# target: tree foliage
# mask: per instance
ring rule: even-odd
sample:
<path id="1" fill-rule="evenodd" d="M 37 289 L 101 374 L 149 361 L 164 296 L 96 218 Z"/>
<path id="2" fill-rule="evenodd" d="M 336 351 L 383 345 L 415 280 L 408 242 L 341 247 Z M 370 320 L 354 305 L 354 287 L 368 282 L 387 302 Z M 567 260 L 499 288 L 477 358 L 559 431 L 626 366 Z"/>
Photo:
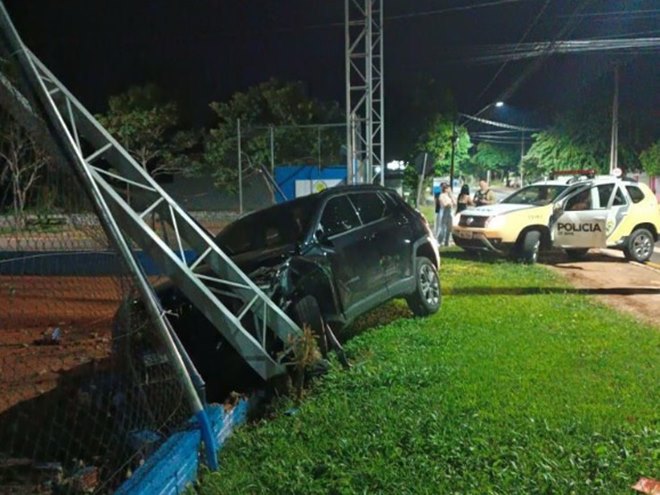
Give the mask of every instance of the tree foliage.
<path id="1" fill-rule="evenodd" d="M 518 149 L 513 146 L 499 145 L 485 142 L 479 143 L 476 147 L 476 153 L 471 157 L 471 161 L 479 167 L 478 174 L 483 175 L 482 171 L 498 171 L 504 174 L 518 170 L 520 159 L 520 155 Z"/>
<path id="2" fill-rule="evenodd" d="M 658 140 L 648 148 L 641 153 L 639 159 L 643 169 L 650 175 L 656 176 L 660 176 L 660 140 Z"/>
<path id="3" fill-rule="evenodd" d="M 609 169 L 611 137 L 611 117 L 610 106 L 607 101 L 592 101 L 579 108 L 574 109 L 558 116 L 552 126 L 545 130 L 533 135 L 533 143 L 525 157 L 525 167 L 535 167 L 538 174 L 545 174 L 553 170 L 578 169 L 592 168 L 603 173 Z M 638 170 L 640 166 L 639 155 L 641 151 L 649 143 L 648 126 L 633 115 L 627 114 L 623 110 L 619 118 L 618 141 L 619 165 L 626 170 Z"/>
<path id="4" fill-rule="evenodd" d="M 435 171 L 436 175 L 449 175 L 451 164 L 452 142 L 452 135 L 454 131 L 453 116 L 446 113 L 444 114 L 437 114 L 432 120 L 429 128 L 423 136 L 418 147 L 420 151 L 426 151 L 433 154 L 435 158 Z M 454 160 L 455 168 L 455 174 L 459 173 L 462 164 L 468 160 L 469 156 L 468 151 L 472 145 L 467 130 L 462 126 L 456 126 L 455 130 L 457 138 L 456 143 Z"/>
<path id="5" fill-rule="evenodd" d="M 46 153 L 19 124 L 4 113 L 0 111 L 0 207 L 7 203 L 12 205 L 17 225 L 22 225 L 26 208 L 34 187 L 41 178 L 49 162 L 49 157 Z"/>
<path id="6" fill-rule="evenodd" d="M 554 125 L 548 129 L 533 135 L 534 142 L 526 155 L 527 159 L 536 161 L 541 172 L 549 172 L 553 170 L 574 169 L 585 169 L 592 168 L 603 172 L 607 167 L 609 152 L 609 131 L 606 116 L 601 114 L 595 117 L 580 116 L 577 112 L 572 112 L 559 117 Z"/>
<path id="7" fill-rule="evenodd" d="M 160 89 L 154 83 L 141 86 L 133 86 L 123 93 L 109 97 L 107 114 L 96 116 L 106 128 L 152 176 L 186 170 L 191 159 L 190 155 L 199 141 L 199 133 L 181 128 L 179 111 L 175 102 L 167 101 Z"/>
<path id="8" fill-rule="evenodd" d="M 387 144 L 388 155 L 399 158 L 411 158 L 419 152 L 418 147 L 421 138 L 431 127 L 438 113 L 452 115 L 456 113 L 456 106 L 452 92 L 440 81 L 431 77 L 424 73 L 406 74 L 407 84 L 399 84 L 393 83 L 388 85 L 388 102 L 387 121 L 395 123 L 388 129 L 397 131 L 388 133 Z"/>
<path id="9" fill-rule="evenodd" d="M 345 138 L 344 129 L 340 132 L 314 127 L 318 124 L 341 122 L 343 118 L 337 103 L 328 103 L 309 98 L 302 82 L 283 82 L 272 79 L 249 88 L 244 92 L 235 93 L 228 102 L 215 102 L 210 105 L 217 119 L 215 126 L 210 130 L 205 146 L 203 167 L 213 175 L 216 186 L 231 190 L 235 188 L 238 170 L 238 155 L 237 122 L 240 118 L 241 134 L 241 154 L 244 173 L 254 172 L 259 165 L 269 165 L 271 156 L 270 127 L 272 126 L 275 162 L 292 164 L 317 163 L 322 155 L 322 165 L 339 161 L 340 148 Z"/>

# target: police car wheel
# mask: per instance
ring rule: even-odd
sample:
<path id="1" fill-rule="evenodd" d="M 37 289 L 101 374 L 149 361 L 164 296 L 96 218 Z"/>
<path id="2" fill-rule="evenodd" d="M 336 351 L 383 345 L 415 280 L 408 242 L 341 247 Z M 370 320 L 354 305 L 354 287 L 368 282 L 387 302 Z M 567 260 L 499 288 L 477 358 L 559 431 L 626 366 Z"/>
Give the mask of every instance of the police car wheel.
<path id="1" fill-rule="evenodd" d="M 533 264 L 537 261 L 540 248 L 541 240 L 541 233 L 536 230 L 531 230 L 525 234 L 521 249 L 521 258 L 524 263 Z"/>
<path id="2" fill-rule="evenodd" d="M 653 253 L 654 247 L 654 237 L 649 230 L 641 228 L 635 230 L 628 239 L 627 245 L 624 249 L 624 254 L 628 260 L 644 263 L 650 259 Z"/>

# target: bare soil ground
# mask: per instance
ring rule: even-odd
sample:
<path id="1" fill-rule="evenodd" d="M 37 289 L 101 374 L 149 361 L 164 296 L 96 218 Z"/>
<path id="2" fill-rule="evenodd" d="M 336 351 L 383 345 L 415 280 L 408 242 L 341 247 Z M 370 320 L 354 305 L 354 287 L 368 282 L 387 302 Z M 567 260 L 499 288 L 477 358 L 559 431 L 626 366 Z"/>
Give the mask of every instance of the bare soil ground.
<path id="1" fill-rule="evenodd" d="M 602 302 L 620 311 L 628 313 L 640 320 L 660 328 L 660 270 L 651 266 L 627 262 L 620 251 L 604 250 L 591 250 L 584 260 L 577 262 L 568 261 L 560 255 L 552 256 L 546 261 L 551 268 L 566 277 L 571 284 L 587 293 L 592 295 Z"/>
<path id="2" fill-rule="evenodd" d="M 1 276 L 0 281 L 0 413 L 20 402 L 31 399 L 53 390 L 57 385 L 60 375 L 83 366 L 98 362 L 110 354 L 112 319 L 121 297 L 116 277 L 75 277 L 25 276 L 19 277 Z M 61 336 L 60 344 L 47 344 L 55 328 L 60 328 Z"/>
<path id="3" fill-rule="evenodd" d="M 100 362 L 110 355 L 112 319 L 122 296 L 116 277 L 104 277 L 0 276 L 0 413 L 23 401 L 35 398 L 54 389 L 61 375 Z M 552 269 L 566 277 L 571 284 L 614 308 L 631 314 L 642 321 L 660 328 L 660 270 L 625 261 L 619 252 L 604 250 L 591 252 L 583 262 L 569 262 L 560 253 L 545 260 Z M 49 338 L 55 328 L 60 328 L 61 339 L 58 345 L 40 345 L 38 341 Z"/>

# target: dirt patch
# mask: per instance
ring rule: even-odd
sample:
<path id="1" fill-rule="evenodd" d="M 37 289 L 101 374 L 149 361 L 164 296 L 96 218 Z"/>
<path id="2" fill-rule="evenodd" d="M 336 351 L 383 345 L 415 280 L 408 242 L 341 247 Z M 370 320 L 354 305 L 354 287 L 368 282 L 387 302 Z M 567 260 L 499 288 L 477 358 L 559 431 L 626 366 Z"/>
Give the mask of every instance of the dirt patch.
<path id="1" fill-rule="evenodd" d="M 583 261 L 577 262 L 568 262 L 558 259 L 548 259 L 548 264 L 552 269 L 566 277 L 571 284 L 617 310 L 628 313 L 640 320 L 660 328 L 660 270 L 639 264 L 626 261 L 620 252 L 611 250 L 591 251 Z"/>
<path id="2" fill-rule="evenodd" d="M 9 277 L 1 276 L 0 281 L 0 391 L 0 413 L 20 402 L 35 398 L 54 389 L 61 375 L 99 362 L 110 354 L 112 320 L 121 298 L 117 277 L 45 277 L 33 276 Z M 59 343 L 52 341 L 55 329 L 59 329 Z"/>

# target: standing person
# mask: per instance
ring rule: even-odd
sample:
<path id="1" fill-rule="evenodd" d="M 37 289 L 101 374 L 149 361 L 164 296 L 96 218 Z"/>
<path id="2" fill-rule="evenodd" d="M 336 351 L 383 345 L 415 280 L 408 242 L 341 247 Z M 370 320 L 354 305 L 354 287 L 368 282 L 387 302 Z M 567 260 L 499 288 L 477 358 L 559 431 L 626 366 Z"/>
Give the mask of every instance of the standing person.
<path id="1" fill-rule="evenodd" d="M 464 210 L 469 206 L 475 205 L 470 196 L 469 186 L 466 184 L 464 184 L 461 189 L 457 199 L 457 206 L 456 213 L 459 213 Z"/>
<path id="2" fill-rule="evenodd" d="M 438 242 L 447 246 L 449 245 L 449 241 L 452 229 L 453 213 L 452 211 L 454 206 L 456 206 L 456 201 L 453 196 L 449 184 L 443 183 L 441 187 L 441 193 L 439 197 L 440 210 L 439 219 L 440 231 L 438 237 Z"/>
<path id="3" fill-rule="evenodd" d="M 475 206 L 482 206 L 496 203 L 494 193 L 490 189 L 487 181 L 482 179 L 479 183 L 479 190 L 475 193 L 474 198 L 474 202 Z"/>
<path id="4" fill-rule="evenodd" d="M 441 212 L 440 202 L 439 198 L 440 194 L 439 192 L 434 194 L 434 204 L 435 208 L 434 225 L 434 233 L 437 239 L 439 237 L 441 228 L 441 216 L 440 218 Z"/>

